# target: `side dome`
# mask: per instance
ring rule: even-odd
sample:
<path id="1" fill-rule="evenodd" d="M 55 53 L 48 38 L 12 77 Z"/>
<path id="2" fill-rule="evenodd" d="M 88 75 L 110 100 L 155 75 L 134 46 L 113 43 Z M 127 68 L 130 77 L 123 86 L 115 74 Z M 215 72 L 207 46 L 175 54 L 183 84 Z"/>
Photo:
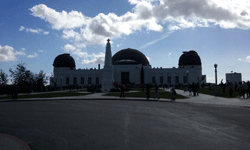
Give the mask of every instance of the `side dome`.
<path id="1" fill-rule="evenodd" d="M 197 52 L 192 50 L 188 52 L 184 51 L 186 52 L 182 52 L 184 53 L 180 56 L 179 61 L 179 67 L 186 66 L 190 66 L 188 65 L 192 66 L 197 65 L 201 66 L 201 60 Z"/>
<path id="2" fill-rule="evenodd" d="M 125 49 L 121 50 L 115 54 L 112 58 L 112 64 L 115 65 L 131 65 L 138 64 L 149 65 L 149 62 L 145 55 L 141 52 L 137 50 L 128 48 L 129 49 Z"/>
<path id="3" fill-rule="evenodd" d="M 76 67 L 75 63 L 75 59 L 74 61 L 73 57 L 69 56 L 71 55 L 66 53 L 64 54 L 58 55 L 55 59 L 53 63 L 53 66 L 56 67 L 67 67 L 74 68 Z"/>

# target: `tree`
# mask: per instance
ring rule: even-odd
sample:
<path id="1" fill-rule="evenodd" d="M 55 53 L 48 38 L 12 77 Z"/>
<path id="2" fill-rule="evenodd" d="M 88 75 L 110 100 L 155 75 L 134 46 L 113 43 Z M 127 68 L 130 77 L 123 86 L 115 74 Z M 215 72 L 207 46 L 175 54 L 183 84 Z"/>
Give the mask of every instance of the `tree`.
<path id="1" fill-rule="evenodd" d="M 34 81 L 33 79 L 33 75 L 31 71 L 26 69 L 25 65 L 23 62 L 22 64 L 18 64 L 16 68 L 16 70 L 12 70 L 11 67 L 9 70 L 11 74 L 10 76 L 13 78 L 12 80 L 14 84 L 18 84 L 18 83 L 26 81 L 30 83 L 30 82 Z"/>
<path id="2" fill-rule="evenodd" d="M 26 93 L 31 92 L 32 86 L 30 85 L 32 85 L 34 81 L 34 77 L 31 71 L 26 69 L 25 65 L 23 62 L 22 64 L 18 64 L 15 70 L 13 70 L 10 68 L 9 70 L 11 74 L 10 76 L 12 77 L 13 84 L 18 85 L 20 91 L 18 92 L 24 92 Z"/>
<path id="3" fill-rule="evenodd" d="M 8 75 L 4 73 L 4 72 L 1 68 L 0 73 L 0 85 L 6 85 L 8 81 L 7 76 L 8 78 Z"/>
<path id="4" fill-rule="evenodd" d="M 34 84 L 33 84 L 35 89 L 33 90 L 38 91 L 43 91 L 46 83 L 47 83 L 48 78 L 49 77 L 45 75 L 47 74 L 43 72 L 45 71 L 40 70 L 40 72 L 39 73 L 35 75 L 35 80 Z"/>

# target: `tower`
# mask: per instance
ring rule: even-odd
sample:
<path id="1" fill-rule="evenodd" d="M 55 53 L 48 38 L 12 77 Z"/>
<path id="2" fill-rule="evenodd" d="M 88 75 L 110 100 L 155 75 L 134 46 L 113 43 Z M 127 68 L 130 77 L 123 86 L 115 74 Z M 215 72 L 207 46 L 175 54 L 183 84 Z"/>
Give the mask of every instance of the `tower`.
<path id="1" fill-rule="evenodd" d="M 111 39 L 106 40 L 108 41 L 106 47 L 105 60 L 103 72 L 102 89 L 103 92 L 109 92 L 112 87 L 113 89 L 114 75 L 112 61 L 111 49 L 110 40 Z"/>

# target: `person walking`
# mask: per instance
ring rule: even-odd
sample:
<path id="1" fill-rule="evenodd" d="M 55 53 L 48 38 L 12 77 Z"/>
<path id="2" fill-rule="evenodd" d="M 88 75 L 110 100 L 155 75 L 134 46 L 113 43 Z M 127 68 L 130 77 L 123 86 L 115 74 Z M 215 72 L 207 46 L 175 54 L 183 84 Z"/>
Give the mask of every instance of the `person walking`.
<path id="1" fill-rule="evenodd" d="M 189 97 L 190 96 L 192 95 L 192 88 L 190 84 L 188 84 Z"/>
<path id="2" fill-rule="evenodd" d="M 175 101 L 175 97 L 176 93 L 175 89 L 173 85 L 170 85 L 170 91 L 172 98 L 173 101 Z"/>
<path id="3" fill-rule="evenodd" d="M 197 83 L 196 88 L 197 97 L 199 94 L 199 90 L 200 88 L 199 83 Z"/>
<path id="4" fill-rule="evenodd" d="M 123 95 L 123 98 L 125 98 L 124 93 L 125 89 L 125 85 L 123 83 L 120 87 L 121 92 L 120 95 L 120 99 Z"/>
<path id="5" fill-rule="evenodd" d="M 159 90 L 159 88 L 157 84 L 155 86 L 155 93 L 154 98 L 158 97 L 156 98 L 160 99 Z"/>
<path id="6" fill-rule="evenodd" d="M 196 86 L 194 82 L 192 84 L 193 96 L 196 96 Z"/>

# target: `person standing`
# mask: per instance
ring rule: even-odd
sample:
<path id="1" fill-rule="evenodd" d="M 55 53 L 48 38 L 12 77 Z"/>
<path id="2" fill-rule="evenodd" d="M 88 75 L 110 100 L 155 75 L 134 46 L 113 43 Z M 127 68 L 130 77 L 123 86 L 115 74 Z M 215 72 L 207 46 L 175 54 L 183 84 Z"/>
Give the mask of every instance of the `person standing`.
<path id="1" fill-rule="evenodd" d="M 173 101 L 175 101 L 175 97 L 176 93 L 175 89 L 173 85 L 170 85 L 170 91 L 172 98 Z"/>
<path id="2" fill-rule="evenodd" d="M 160 99 L 159 90 L 159 88 L 157 84 L 155 86 L 155 93 L 154 98 L 158 97 L 156 98 Z"/>
<path id="3" fill-rule="evenodd" d="M 196 96 L 196 86 L 194 82 L 192 84 L 193 96 Z"/>
<path id="4" fill-rule="evenodd" d="M 141 83 L 141 89 L 143 93 L 144 91 L 144 84 L 145 86 L 144 82 L 142 85 Z"/>
<path id="5" fill-rule="evenodd" d="M 123 95 L 123 99 L 124 97 L 125 85 L 123 83 L 120 87 L 121 92 L 120 95 L 120 99 Z"/>
<path id="6" fill-rule="evenodd" d="M 199 94 L 199 87 L 200 89 L 199 83 L 197 83 L 196 88 L 197 97 Z"/>

